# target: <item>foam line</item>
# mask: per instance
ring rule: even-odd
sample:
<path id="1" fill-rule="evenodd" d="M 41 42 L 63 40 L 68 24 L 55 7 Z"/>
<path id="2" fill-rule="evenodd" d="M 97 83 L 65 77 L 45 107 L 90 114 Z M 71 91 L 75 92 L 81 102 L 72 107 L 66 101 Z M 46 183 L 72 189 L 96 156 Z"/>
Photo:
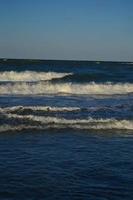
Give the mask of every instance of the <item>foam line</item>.
<path id="1" fill-rule="evenodd" d="M 133 130 L 133 120 L 118 120 L 113 118 L 107 119 L 96 119 L 92 118 L 84 119 L 71 119 L 71 120 L 63 118 L 52 117 L 36 116 L 32 115 L 28 115 L 24 116 L 15 114 L 7 114 L 7 118 L 9 119 L 20 120 L 21 123 L 26 120 L 26 122 L 32 122 L 32 125 L 37 124 L 36 126 L 40 126 L 46 128 L 67 128 L 86 129 L 114 129 Z"/>
<path id="2" fill-rule="evenodd" d="M 6 94 L 11 95 L 26 95 L 49 94 L 58 94 L 62 93 L 69 94 L 80 94 L 91 95 L 100 94 L 107 95 L 120 94 L 124 94 L 133 93 L 133 84 L 129 83 L 125 83 L 111 84 L 113 83 L 98 84 L 94 82 L 92 82 L 88 84 L 75 84 L 69 83 L 53 84 L 46 82 L 39 82 L 35 84 L 31 84 L 22 82 L 21 84 L 20 82 L 18 83 L 10 84 L 10 83 L 2 85 L 0 85 L 0 95 Z"/>
<path id="3" fill-rule="evenodd" d="M 5 113 L 19 113 L 23 112 L 22 113 L 26 111 L 31 112 L 29 111 L 37 112 L 41 111 L 44 112 L 70 112 L 81 111 L 82 109 L 83 108 L 75 107 L 59 107 L 43 106 L 14 106 L 12 107 L 6 107 L 4 108 L 0 107 L 0 112 L 4 114 Z"/>

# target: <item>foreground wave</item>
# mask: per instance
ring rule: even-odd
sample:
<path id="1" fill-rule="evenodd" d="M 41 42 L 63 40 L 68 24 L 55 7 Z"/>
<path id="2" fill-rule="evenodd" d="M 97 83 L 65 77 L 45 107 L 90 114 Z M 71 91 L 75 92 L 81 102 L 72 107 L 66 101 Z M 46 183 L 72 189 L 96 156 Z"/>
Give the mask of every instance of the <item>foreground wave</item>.
<path id="1" fill-rule="evenodd" d="M 29 95 L 50 94 L 58 94 L 62 93 L 69 94 L 79 94 L 77 95 L 83 94 L 87 95 L 96 94 L 110 95 L 117 94 L 124 94 L 133 93 L 133 84 L 129 83 L 119 83 L 115 84 L 108 82 L 104 84 L 98 84 L 94 82 L 90 82 L 89 84 L 78 84 L 66 83 L 54 84 L 47 82 L 28 83 L 24 82 L 20 83 L 21 82 L 14 82 L 16 83 L 12 83 L 2 84 L 0 86 L 0 95 L 6 94 L 11 95 L 26 95 L 31 94 Z"/>
<path id="2" fill-rule="evenodd" d="M 38 130 L 40 129 L 57 128 L 64 128 L 83 129 L 91 129 L 100 130 L 100 129 L 104 130 L 108 129 L 127 130 L 133 130 L 133 120 L 118 120 L 113 118 L 109 119 L 96 119 L 89 117 L 91 118 L 85 119 L 69 119 L 54 117 L 37 116 L 33 115 L 26 115 L 10 114 L 6 114 L 6 119 L 11 120 L 12 123 L 15 122 L 15 124 L 4 124 L 0 126 L 0 132 L 12 130 L 32 129 L 34 129 L 34 128 Z M 16 123 L 17 120 L 17 125 Z"/>

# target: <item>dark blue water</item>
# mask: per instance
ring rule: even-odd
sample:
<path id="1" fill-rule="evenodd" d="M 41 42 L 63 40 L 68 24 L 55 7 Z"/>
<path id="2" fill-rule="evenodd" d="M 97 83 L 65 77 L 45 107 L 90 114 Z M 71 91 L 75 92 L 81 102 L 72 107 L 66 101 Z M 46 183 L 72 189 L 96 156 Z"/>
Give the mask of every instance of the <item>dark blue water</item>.
<path id="1" fill-rule="evenodd" d="M 61 131 L 49 130 L 50 131 L 36 132 L 11 133 L 5 133 L 0 135 L 0 147 L 1 151 L 0 158 L 0 199 L 94 199 L 98 200 L 109 199 L 115 200 L 116 199 L 133 199 L 133 161 L 132 157 L 133 153 L 133 137 L 124 137 L 118 133 L 113 132 L 108 134 L 101 132 L 90 132 L 65 130 Z"/>
<path id="2" fill-rule="evenodd" d="M 31 199 L 69 199 L 110 200 L 133 199 L 133 146 L 133 63 L 99 62 L 57 61 L 42 61 L 12 60 L 2 61 L 1 59 L 0 64 L 0 199 L 4 200 Z"/>

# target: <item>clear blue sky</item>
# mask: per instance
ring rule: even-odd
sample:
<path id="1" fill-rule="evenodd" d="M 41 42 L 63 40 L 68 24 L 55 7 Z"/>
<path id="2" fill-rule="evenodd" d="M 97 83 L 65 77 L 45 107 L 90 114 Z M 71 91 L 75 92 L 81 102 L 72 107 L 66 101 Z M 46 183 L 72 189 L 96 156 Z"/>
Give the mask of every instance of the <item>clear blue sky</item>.
<path id="1" fill-rule="evenodd" d="M 17 58 L 30 58 L 53 59 L 99 60 L 110 60 L 133 61 L 133 0 L 0 0 L 0 57 Z"/>

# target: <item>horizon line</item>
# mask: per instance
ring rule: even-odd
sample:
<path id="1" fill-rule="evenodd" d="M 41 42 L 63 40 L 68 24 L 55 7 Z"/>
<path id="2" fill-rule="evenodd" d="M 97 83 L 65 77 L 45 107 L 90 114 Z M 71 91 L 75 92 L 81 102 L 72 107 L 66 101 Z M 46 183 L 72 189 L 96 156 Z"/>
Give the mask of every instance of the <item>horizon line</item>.
<path id="1" fill-rule="evenodd" d="M 119 62 L 128 63 L 132 63 L 133 61 L 129 61 L 125 60 L 126 61 L 120 60 L 96 60 L 82 59 L 76 59 L 78 60 L 74 59 L 55 59 L 49 58 L 51 59 L 37 58 L 13 58 L 7 57 L 9 58 L 5 57 L 1 57 L 0 60 L 1 62 L 1 60 L 5 62 L 9 60 L 20 60 L 35 61 L 61 61 L 76 62 Z"/>

